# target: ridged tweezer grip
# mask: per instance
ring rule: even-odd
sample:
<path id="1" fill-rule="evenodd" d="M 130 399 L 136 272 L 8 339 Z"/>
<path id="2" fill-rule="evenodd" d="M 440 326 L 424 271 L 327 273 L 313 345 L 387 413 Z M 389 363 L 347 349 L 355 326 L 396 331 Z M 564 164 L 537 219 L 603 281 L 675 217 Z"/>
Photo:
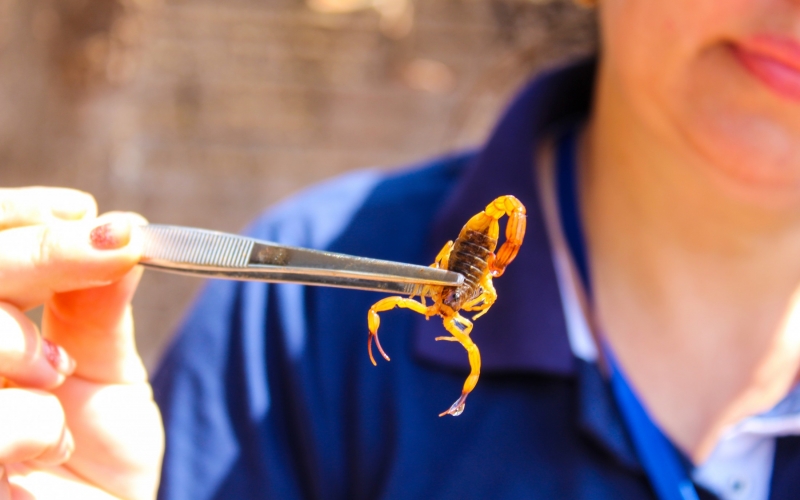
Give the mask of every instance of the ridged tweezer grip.
<path id="1" fill-rule="evenodd" d="M 155 264 L 164 263 L 184 264 L 192 266 L 204 266 L 218 268 L 244 268 L 247 264 L 255 241 L 218 232 L 162 225 L 141 226 L 145 236 L 145 242 L 142 262 Z"/>

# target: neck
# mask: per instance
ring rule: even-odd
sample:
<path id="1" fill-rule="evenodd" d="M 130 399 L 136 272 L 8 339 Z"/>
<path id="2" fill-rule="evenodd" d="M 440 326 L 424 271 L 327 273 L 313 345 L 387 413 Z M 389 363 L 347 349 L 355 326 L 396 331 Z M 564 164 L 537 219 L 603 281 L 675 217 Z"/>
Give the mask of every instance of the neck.
<path id="1" fill-rule="evenodd" d="M 616 92 L 611 78 L 601 73 L 593 113 L 581 144 L 581 201 L 587 236 L 598 320 L 617 357 L 659 426 L 697 463 L 707 458 L 726 428 L 745 417 L 764 411 L 778 402 L 794 384 L 800 365 L 800 211 L 794 206 L 770 206 L 761 192 L 750 197 L 746 187 L 728 184 L 682 138 L 670 136 L 659 123 L 637 116 L 623 94 Z"/>

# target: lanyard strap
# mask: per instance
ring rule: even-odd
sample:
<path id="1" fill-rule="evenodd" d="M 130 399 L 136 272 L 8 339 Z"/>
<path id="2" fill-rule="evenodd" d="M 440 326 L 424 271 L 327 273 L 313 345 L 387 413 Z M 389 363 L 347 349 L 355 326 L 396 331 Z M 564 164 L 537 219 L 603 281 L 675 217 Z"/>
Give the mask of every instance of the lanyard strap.
<path id="1" fill-rule="evenodd" d="M 640 461 L 657 495 L 660 500 L 699 500 L 698 495 L 677 450 L 650 418 L 633 389 L 628 383 L 607 342 L 601 336 L 599 343 L 609 367 L 611 389 Z M 556 158 L 556 186 L 559 211 L 564 235 L 587 295 L 591 298 L 591 285 L 585 241 L 579 214 L 576 153 L 577 133 L 573 126 L 562 136 L 557 145 Z"/>

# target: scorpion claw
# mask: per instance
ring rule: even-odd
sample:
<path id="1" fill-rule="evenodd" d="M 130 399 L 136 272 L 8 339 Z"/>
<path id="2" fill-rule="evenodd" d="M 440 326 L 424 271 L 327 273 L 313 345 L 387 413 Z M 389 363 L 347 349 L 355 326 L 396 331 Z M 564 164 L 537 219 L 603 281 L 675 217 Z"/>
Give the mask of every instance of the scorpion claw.
<path id="1" fill-rule="evenodd" d="M 370 334 L 368 338 L 368 352 L 371 363 L 375 366 L 377 366 L 377 363 L 374 358 L 372 351 L 372 337 L 374 337 Z"/>
<path id="2" fill-rule="evenodd" d="M 380 343 L 377 333 L 370 332 L 368 340 L 368 351 L 370 359 L 373 365 L 378 366 L 374 358 L 372 351 L 372 344 L 373 338 L 378 349 L 383 358 L 387 361 L 390 361 L 390 359 L 383 349 Z"/>
<path id="3" fill-rule="evenodd" d="M 440 418 L 445 415 L 459 416 L 464 411 L 465 405 L 465 401 L 467 397 L 468 393 L 462 393 L 460 397 L 451 405 L 449 409 L 439 414 Z"/>

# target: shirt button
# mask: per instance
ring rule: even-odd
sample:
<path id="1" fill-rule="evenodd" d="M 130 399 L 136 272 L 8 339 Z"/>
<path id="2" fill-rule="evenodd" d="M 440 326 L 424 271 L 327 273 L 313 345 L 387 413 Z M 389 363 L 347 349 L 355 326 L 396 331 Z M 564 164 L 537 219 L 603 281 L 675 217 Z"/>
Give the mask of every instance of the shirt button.
<path id="1" fill-rule="evenodd" d="M 749 485 L 747 480 L 743 477 L 735 476 L 728 479 L 728 487 L 731 494 L 734 498 L 740 498 L 744 497 L 747 493 L 748 487 Z"/>

